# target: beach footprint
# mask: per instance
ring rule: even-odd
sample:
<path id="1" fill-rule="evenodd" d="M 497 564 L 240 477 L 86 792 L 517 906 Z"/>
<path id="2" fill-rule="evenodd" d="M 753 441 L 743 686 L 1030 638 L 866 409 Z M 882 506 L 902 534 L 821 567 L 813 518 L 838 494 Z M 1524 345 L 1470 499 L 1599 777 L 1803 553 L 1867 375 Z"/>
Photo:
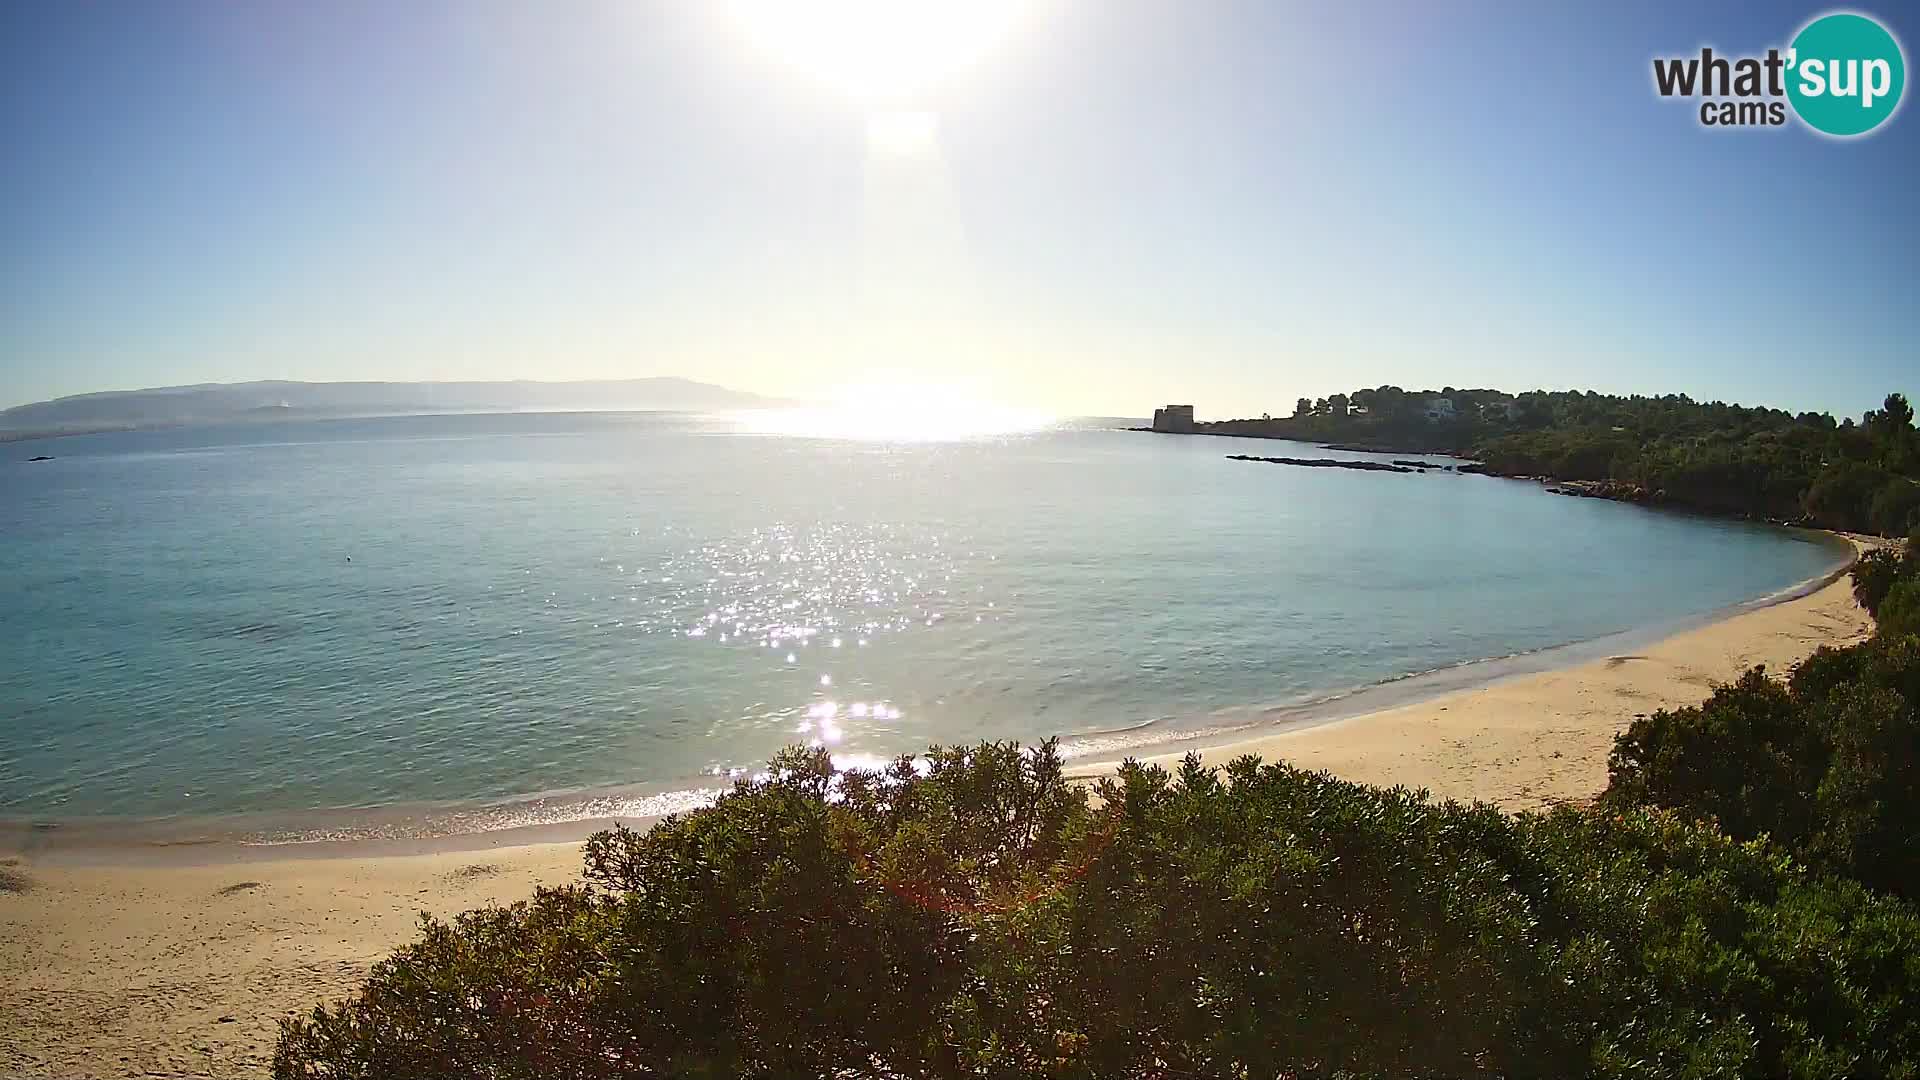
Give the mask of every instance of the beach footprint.
<path id="1" fill-rule="evenodd" d="M 0 859 L 0 893 L 24 893 L 30 891 L 34 886 L 33 880 L 16 868 L 21 864 L 19 858 L 9 858 Z"/>

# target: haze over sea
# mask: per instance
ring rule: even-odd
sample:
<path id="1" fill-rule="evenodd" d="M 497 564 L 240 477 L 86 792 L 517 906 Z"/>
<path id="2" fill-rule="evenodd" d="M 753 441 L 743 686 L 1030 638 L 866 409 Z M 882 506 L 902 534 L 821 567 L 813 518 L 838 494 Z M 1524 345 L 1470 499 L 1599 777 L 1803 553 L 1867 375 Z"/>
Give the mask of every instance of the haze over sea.
<path id="1" fill-rule="evenodd" d="M 1552 495 L 1535 484 L 1475 476 L 1359 473 L 1226 461 L 1226 453 L 1329 455 L 1289 443 L 1128 433 L 1090 424 L 925 443 L 770 434 L 756 421 L 685 414 L 578 414 L 417 416 L 93 435 L 11 445 L 0 478 L 0 817 L 45 819 L 290 817 L 330 807 L 334 824 L 433 807 L 449 828 L 677 808 L 792 743 L 819 742 L 856 765 L 941 742 L 1064 736 L 1069 753 L 1103 753 L 1253 722 L 1413 674 L 1667 625 L 1786 589 L 1835 567 L 1836 548 L 1811 534 Z"/>

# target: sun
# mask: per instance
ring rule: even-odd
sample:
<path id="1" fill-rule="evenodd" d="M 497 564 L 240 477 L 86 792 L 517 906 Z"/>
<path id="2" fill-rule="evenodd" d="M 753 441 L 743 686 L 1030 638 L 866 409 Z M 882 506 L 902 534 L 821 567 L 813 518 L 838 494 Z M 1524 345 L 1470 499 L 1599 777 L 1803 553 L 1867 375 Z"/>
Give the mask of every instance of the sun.
<path id="1" fill-rule="evenodd" d="M 940 82 L 975 63 L 1007 37 L 1035 4 L 1018 0 L 728 0 L 735 18 L 750 39 L 773 58 L 872 107 L 908 104 Z"/>

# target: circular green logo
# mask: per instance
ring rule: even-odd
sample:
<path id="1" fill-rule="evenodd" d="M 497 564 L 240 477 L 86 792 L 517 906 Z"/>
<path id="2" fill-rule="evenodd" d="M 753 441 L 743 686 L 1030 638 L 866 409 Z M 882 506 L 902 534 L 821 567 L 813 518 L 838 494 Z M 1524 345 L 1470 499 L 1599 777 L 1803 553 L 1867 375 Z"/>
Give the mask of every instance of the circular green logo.
<path id="1" fill-rule="evenodd" d="M 1904 57 L 1899 44 L 1887 30 L 1871 18 L 1851 13 L 1834 13 L 1816 19 L 1799 32 L 1789 48 L 1787 93 L 1795 111 L 1806 124 L 1828 135 L 1846 137 L 1864 134 L 1887 120 L 1898 107 L 1904 87 Z"/>

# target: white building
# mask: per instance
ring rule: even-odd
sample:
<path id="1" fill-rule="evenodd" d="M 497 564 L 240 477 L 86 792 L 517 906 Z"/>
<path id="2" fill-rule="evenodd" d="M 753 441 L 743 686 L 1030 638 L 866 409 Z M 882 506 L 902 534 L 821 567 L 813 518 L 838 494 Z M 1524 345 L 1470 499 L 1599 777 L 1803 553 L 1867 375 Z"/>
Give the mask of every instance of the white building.
<path id="1" fill-rule="evenodd" d="M 1455 415 L 1454 404 L 1450 398 L 1437 395 L 1427 395 L 1420 402 L 1426 419 L 1430 422 L 1453 419 Z"/>

